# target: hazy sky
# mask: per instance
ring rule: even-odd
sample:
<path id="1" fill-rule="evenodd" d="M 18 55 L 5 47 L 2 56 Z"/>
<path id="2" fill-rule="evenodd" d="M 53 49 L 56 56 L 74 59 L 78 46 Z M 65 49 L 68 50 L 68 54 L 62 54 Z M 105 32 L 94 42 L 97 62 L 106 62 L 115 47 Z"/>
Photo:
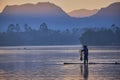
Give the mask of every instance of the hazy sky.
<path id="1" fill-rule="evenodd" d="M 55 4 L 61 7 L 64 11 L 68 12 L 76 9 L 84 9 L 82 8 L 87 9 L 97 9 L 108 6 L 110 4 L 116 2 L 120 2 L 120 0 L 0 0 L 0 12 L 3 10 L 6 5 L 18 5 L 28 3 L 34 3 L 35 4 L 39 2 L 50 2 Z"/>

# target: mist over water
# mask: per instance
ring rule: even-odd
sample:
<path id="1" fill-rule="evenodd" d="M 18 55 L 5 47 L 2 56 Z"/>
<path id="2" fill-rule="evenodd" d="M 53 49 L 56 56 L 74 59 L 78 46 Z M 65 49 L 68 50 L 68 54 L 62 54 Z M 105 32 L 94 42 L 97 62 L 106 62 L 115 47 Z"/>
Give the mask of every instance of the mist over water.
<path id="1" fill-rule="evenodd" d="M 69 62 L 81 62 L 79 56 L 80 55 L 79 50 L 83 49 L 81 45 L 66 45 L 64 46 L 24 46 L 6 47 L 0 47 L 0 80 L 95 80 L 118 80 L 120 79 L 119 74 L 120 76 L 120 65 L 110 64 L 88 64 L 90 65 L 76 64 L 65 65 L 62 63 Z M 94 63 L 103 62 L 119 62 L 120 64 L 120 47 L 118 46 L 89 46 L 89 62 L 96 62 Z"/>

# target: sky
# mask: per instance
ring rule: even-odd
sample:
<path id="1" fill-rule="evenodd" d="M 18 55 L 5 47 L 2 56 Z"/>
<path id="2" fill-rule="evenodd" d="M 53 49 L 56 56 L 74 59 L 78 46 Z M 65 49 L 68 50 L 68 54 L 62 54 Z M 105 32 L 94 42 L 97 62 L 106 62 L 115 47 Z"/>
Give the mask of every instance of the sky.
<path id="1" fill-rule="evenodd" d="M 69 12 L 73 10 L 80 9 L 91 9 L 89 10 L 95 9 L 99 9 L 105 7 L 106 7 L 111 4 L 115 2 L 120 2 L 120 0 L 0 0 L 0 12 L 2 12 L 2 10 L 3 10 L 5 6 L 10 5 L 19 5 L 27 3 L 31 3 L 35 4 L 39 2 L 50 2 L 55 4 L 61 7 L 64 11 Z"/>

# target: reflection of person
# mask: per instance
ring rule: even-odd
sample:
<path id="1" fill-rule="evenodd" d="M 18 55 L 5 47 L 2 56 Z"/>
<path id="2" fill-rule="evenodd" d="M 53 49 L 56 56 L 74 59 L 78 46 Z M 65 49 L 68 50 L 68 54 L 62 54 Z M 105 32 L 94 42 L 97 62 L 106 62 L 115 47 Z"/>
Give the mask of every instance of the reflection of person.
<path id="1" fill-rule="evenodd" d="M 88 68 L 88 64 L 84 64 L 84 80 L 88 80 L 88 76 L 89 72 Z"/>
<path id="2" fill-rule="evenodd" d="M 89 73 L 88 64 L 84 64 L 84 66 L 82 65 L 80 66 L 81 70 L 80 68 L 81 74 L 82 77 L 83 75 L 84 80 L 88 80 Z"/>
<path id="3" fill-rule="evenodd" d="M 82 51 L 81 49 L 81 54 L 83 51 L 84 55 L 84 63 L 86 63 L 87 62 L 88 64 L 88 49 L 86 45 L 84 45 Z"/>

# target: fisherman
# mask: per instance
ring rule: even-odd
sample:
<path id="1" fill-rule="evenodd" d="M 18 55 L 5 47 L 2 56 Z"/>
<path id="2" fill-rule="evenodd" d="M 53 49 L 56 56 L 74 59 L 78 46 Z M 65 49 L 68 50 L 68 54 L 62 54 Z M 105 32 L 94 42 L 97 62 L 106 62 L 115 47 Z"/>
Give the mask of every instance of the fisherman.
<path id="1" fill-rule="evenodd" d="M 87 45 L 83 45 L 83 49 L 81 51 L 81 58 L 83 53 L 84 55 L 84 64 L 87 63 L 88 63 L 88 50 Z"/>

